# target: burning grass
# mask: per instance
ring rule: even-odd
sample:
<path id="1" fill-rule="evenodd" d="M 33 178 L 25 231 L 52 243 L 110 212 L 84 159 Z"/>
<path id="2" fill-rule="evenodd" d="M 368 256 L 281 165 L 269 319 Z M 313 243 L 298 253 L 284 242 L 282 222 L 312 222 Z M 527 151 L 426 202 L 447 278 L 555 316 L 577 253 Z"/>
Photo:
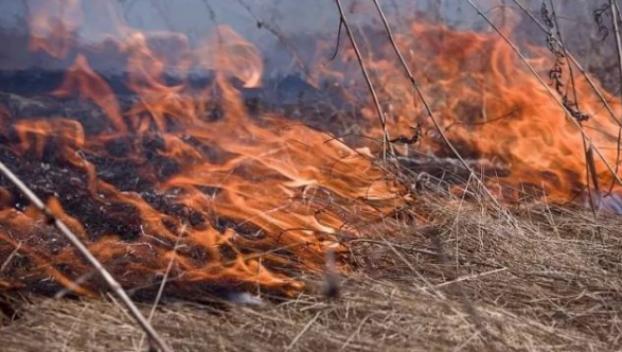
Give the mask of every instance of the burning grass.
<path id="1" fill-rule="evenodd" d="M 114 24 L 104 44 L 125 64 L 119 83 L 94 68 L 98 53 L 77 43 L 83 5 L 80 1 L 43 1 L 30 12 L 30 49 L 71 64 L 50 90 L 24 97 L 0 93 L 0 159 L 3 172 L 0 185 L 0 274 L 5 322 L 0 334 L 8 349 L 140 350 L 144 340 L 105 288 L 118 286 L 112 279 L 103 283 L 92 268 L 99 260 L 143 307 L 151 310 L 157 330 L 179 350 L 227 349 L 364 350 L 444 350 L 450 348 L 480 350 L 619 350 L 620 259 L 619 220 L 604 209 L 620 209 L 619 149 L 620 100 L 606 91 L 570 59 L 553 13 L 543 6 L 547 47 L 528 42 L 514 44 L 513 24 L 498 26 L 468 0 L 495 31 L 475 31 L 416 21 L 393 34 L 379 4 L 375 2 L 386 31 L 353 30 L 340 1 L 336 1 L 350 45 L 335 49 L 318 39 L 303 83 L 318 96 L 330 91 L 312 115 L 298 95 L 292 115 L 280 100 L 263 105 L 265 60 L 258 48 L 227 25 L 217 25 L 207 37 L 194 41 L 183 33 L 147 31 L 124 22 L 112 2 L 97 3 Z M 48 205 L 38 204 L 5 168 L 7 164 Z M 78 253 L 66 239 L 76 237 L 87 246 Z M 60 301 L 41 297 L 39 293 L 72 298 Z M 579 207 L 589 201 L 592 213 Z M 112 289 L 123 300 L 122 289 Z"/>
<path id="2" fill-rule="evenodd" d="M 542 351 L 617 350 L 621 347 L 619 307 L 622 302 L 620 218 L 603 216 L 595 219 L 590 212 L 544 205 L 523 206 L 512 210 L 510 218 L 489 209 L 485 201 L 459 198 L 441 191 L 430 183 L 418 199 L 417 210 L 430 213 L 432 221 L 425 223 L 404 222 L 399 230 L 388 234 L 379 229 L 375 236 L 351 241 L 349 260 L 355 269 L 342 277 L 339 298 L 329 299 L 322 294 L 323 278 L 315 275 L 301 274 L 296 279 L 306 282 L 308 289 L 293 299 L 284 301 L 260 292 L 264 304 L 258 306 L 235 304 L 212 297 L 195 297 L 195 303 L 165 295 L 154 316 L 153 325 L 178 350 L 247 350 L 286 349 L 308 351 L 345 349 L 362 351 L 389 350 L 537 350 Z M 17 318 L 12 321 L 5 319 L 0 335 L 5 351 L 41 350 L 137 350 L 142 333 L 113 301 L 106 297 L 99 299 L 56 300 L 30 294 L 20 299 L 9 300 Z M 149 311 L 149 300 L 142 300 L 145 312 Z"/>

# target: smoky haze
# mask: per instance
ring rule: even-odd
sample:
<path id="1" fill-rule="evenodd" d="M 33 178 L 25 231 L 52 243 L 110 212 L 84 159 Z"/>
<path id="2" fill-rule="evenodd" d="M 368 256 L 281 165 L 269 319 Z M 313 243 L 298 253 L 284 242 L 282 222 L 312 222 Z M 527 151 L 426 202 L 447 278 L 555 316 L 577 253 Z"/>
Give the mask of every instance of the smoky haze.
<path id="1" fill-rule="evenodd" d="M 102 42 L 114 35 L 116 23 L 121 22 L 145 32 L 158 32 L 167 31 L 183 33 L 194 45 L 207 36 L 216 25 L 226 24 L 259 48 L 263 52 L 270 72 L 293 70 L 291 63 L 291 48 L 304 53 L 308 46 L 308 40 L 320 38 L 335 41 L 339 20 L 334 0 L 233 0 L 112 0 L 108 2 L 82 1 L 83 21 L 76 34 L 78 50 L 97 51 L 90 60 L 95 69 L 101 71 L 119 71 L 121 66 L 119 54 L 101 47 Z M 70 64 L 71 56 L 64 60 L 53 59 L 43 54 L 34 54 L 28 51 L 28 9 L 38 4 L 36 0 L 0 0 L 0 42 L 4 46 L 0 56 L 0 70 L 49 69 L 64 69 Z M 385 0 L 381 3 L 394 27 L 404 29 L 411 21 L 424 19 L 438 21 L 454 27 L 474 29 L 486 29 L 485 24 L 464 1 L 450 0 L 431 0 L 423 1 L 401 0 Z M 590 45 L 599 35 L 593 20 L 593 10 L 600 5 L 588 0 L 571 1 L 556 1 L 564 30 L 568 32 L 571 47 L 583 52 L 593 50 Z M 342 0 L 352 22 L 360 29 L 380 26 L 371 0 Z M 517 9 L 511 0 L 479 0 L 479 4 L 498 22 L 520 22 Z M 544 45 L 544 36 L 535 31 L 524 21 L 516 30 Z M 538 15 L 542 2 L 538 0 L 521 0 Z M 577 26 L 588 28 L 577 36 Z"/>

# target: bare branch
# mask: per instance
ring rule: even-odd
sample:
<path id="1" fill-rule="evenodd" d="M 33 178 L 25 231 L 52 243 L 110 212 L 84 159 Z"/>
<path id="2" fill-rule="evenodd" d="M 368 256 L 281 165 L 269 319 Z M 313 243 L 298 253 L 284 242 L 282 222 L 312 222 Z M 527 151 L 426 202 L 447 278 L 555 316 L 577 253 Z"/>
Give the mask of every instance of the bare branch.
<path id="1" fill-rule="evenodd" d="M 372 83 L 367 69 L 351 28 L 344 11 L 340 0 L 335 0 L 340 14 L 340 22 L 345 27 L 346 31 L 354 50 L 362 72 L 373 99 L 383 131 L 383 156 L 386 161 L 387 148 L 389 147 L 389 136 L 386 124 L 386 117 L 382 108 L 377 94 Z"/>
<path id="2" fill-rule="evenodd" d="M 159 335 L 143 315 L 127 294 L 122 287 L 80 240 L 66 225 L 66 224 L 56 217 L 37 195 L 10 170 L 4 163 L 0 162 L 0 172 L 23 193 L 36 208 L 44 214 L 48 219 L 76 248 L 97 271 L 101 276 L 111 290 L 115 293 L 125 306 L 128 312 L 155 344 L 164 352 L 171 352 L 173 351 Z"/>
<path id="3" fill-rule="evenodd" d="M 612 121 L 619 126 L 622 127 L 622 123 L 616 116 L 611 106 L 605 97 L 603 93 L 596 83 L 589 74 L 575 57 L 566 49 L 567 56 L 573 64 L 581 73 L 587 81 L 594 92 L 598 97 L 607 111 Z M 549 34 L 549 30 L 536 18 L 532 12 L 528 9 L 518 0 L 512 0 L 541 30 L 547 34 Z M 553 37 L 554 41 L 558 38 Z"/>

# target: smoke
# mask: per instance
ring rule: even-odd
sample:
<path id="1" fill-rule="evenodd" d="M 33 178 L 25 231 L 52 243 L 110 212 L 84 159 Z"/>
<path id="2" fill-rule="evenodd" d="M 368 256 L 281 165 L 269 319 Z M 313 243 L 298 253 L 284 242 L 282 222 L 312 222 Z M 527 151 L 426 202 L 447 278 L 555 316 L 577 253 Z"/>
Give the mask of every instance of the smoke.
<path id="1" fill-rule="evenodd" d="M 292 62 L 293 51 L 304 56 L 309 50 L 309 43 L 319 39 L 336 41 L 339 23 L 338 15 L 334 0 L 299 0 L 295 1 L 277 0 L 233 0 L 229 1 L 199 0 L 111 0 L 107 1 L 86 1 L 82 3 L 83 21 L 76 34 L 77 46 L 84 51 L 95 51 L 97 59 L 90 58 L 95 69 L 104 72 L 119 70 L 120 63 L 114 49 L 104 43 L 123 34 L 116 29 L 122 24 L 148 32 L 176 32 L 187 36 L 191 44 L 195 44 L 212 32 L 216 25 L 228 25 L 259 48 L 268 62 L 267 76 L 275 72 L 291 72 L 299 70 Z M 0 2 L 0 42 L 4 45 L 0 57 L 0 71 L 34 69 L 65 70 L 72 60 L 53 60 L 46 56 L 32 54 L 28 49 L 28 10 L 37 5 L 37 0 L 10 1 L 4 0 Z M 487 26 L 466 3 L 450 0 L 382 0 L 381 3 L 390 21 L 398 31 L 407 27 L 414 21 L 438 21 L 453 27 L 464 29 L 486 30 Z M 593 19 L 593 11 L 601 5 L 595 1 L 580 0 L 576 1 L 555 1 L 562 28 L 566 34 L 568 47 L 576 53 L 596 53 L 605 58 L 612 57 L 611 45 L 600 45 L 598 28 Z M 515 26 L 516 35 L 539 45 L 545 45 L 545 38 L 510 0 L 479 0 L 478 2 L 496 22 L 503 25 Z M 358 29 L 381 28 L 371 0 L 342 0 L 351 19 Z M 519 0 L 532 10 L 534 14 L 539 15 L 542 0 Z M 608 60 L 595 58 L 592 54 L 584 63 L 588 66 L 605 67 Z"/>

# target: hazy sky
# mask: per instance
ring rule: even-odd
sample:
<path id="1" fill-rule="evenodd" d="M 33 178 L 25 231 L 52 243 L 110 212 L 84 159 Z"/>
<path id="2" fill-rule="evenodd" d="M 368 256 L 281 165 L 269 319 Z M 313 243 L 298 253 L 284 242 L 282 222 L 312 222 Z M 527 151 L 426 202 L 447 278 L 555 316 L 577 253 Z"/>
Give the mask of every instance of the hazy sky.
<path id="1" fill-rule="evenodd" d="M 115 26 L 109 13 L 116 13 L 122 21 L 133 27 L 148 31 L 169 30 L 184 33 L 193 41 L 203 38 L 215 24 L 227 24 L 266 53 L 277 56 L 278 41 L 274 34 L 264 28 L 257 28 L 257 19 L 268 23 L 287 37 L 325 35 L 336 35 L 338 24 L 338 14 L 334 0 L 81 0 L 84 16 L 79 34 L 80 43 L 100 42 Z M 0 69 L 46 65 L 51 64 L 44 60 L 33 60 L 28 54 L 25 46 L 27 6 L 36 6 L 36 2 L 57 0 L 0 0 L 0 38 L 4 47 L 0 55 Z M 397 25 L 414 16 L 416 11 L 427 13 L 438 13 L 445 23 L 470 27 L 481 26 L 482 20 L 461 0 L 380 0 L 393 24 Z M 371 0 L 341 0 L 353 23 L 359 25 L 369 22 L 376 17 Z M 488 13 L 493 16 L 500 11 L 496 6 L 505 0 L 478 0 L 482 7 L 492 10 Z M 560 1 L 560 7 L 569 8 L 595 5 L 589 0 Z M 542 0 L 522 0 L 537 11 Z M 105 3 L 112 4 L 106 8 Z"/>
<path id="2" fill-rule="evenodd" d="M 166 30 L 184 33 L 194 43 L 209 34 L 213 26 L 225 23 L 264 51 L 272 52 L 277 45 L 278 40 L 275 35 L 265 28 L 258 28 L 257 21 L 265 22 L 286 36 L 315 36 L 319 34 L 336 34 L 338 26 L 338 13 L 334 0 L 141 0 L 82 0 L 83 17 L 82 24 L 78 32 L 80 43 L 87 44 L 102 41 L 106 36 L 114 32 L 115 14 L 121 22 L 145 31 L 159 31 Z M 29 7 L 37 6 L 37 2 L 58 0 L 0 0 L 0 38 L 9 49 L 0 54 L 0 69 L 53 65 L 58 63 L 33 60 L 28 54 L 25 45 L 28 28 L 26 21 Z M 369 13 L 371 2 L 366 1 L 367 9 L 362 1 L 342 0 L 355 21 L 357 13 Z M 386 5 L 388 13 L 397 6 L 414 13 L 414 8 L 407 0 L 387 0 Z M 101 6 L 107 2 L 109 6 Z"/>

